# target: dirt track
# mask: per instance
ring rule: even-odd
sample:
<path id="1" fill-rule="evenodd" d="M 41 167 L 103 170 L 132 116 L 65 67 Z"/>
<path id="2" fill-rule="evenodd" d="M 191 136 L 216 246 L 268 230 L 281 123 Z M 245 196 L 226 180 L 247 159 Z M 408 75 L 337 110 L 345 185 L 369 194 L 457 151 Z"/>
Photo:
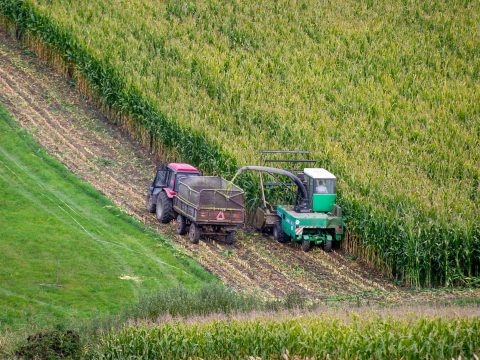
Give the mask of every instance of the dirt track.
<path id="1" fill-rule="evenodd" d="M 111 199 L 116 204 L 148 225 L 173 238 L 176 244 L 224 282 L 234 288 L 259 292 L 266 296 L 280 296 L 296 291 L 312 298 L 321 299 L 325 298 L 358 297 L 374 299 L 405 297 L 406 293 L 349 258 L 337 252 L 328 254 L 319 249 L 315 249 L 304 254 L 298 246 L 278 244 L 272 239 L 256 234 L 241 233 L 235 246 L 229 246 L 213 241 L 201 241 L 199 245 L 191 245 L 186 238 L 175 235 L 173 225 L 159 225 L 153 216 L 146 213 L 144 206 L 144 194 L 156 166 L 155 159 L 121 131 L 108 123 L 95 107 L 80 95 L 63 79 L 29 53 L 21 49 L 16 42 L 9 39 L 0 30 L 0 100 L 20 124 L 32 134 L 37 141 L 75 173 L 93 185 Z"/>

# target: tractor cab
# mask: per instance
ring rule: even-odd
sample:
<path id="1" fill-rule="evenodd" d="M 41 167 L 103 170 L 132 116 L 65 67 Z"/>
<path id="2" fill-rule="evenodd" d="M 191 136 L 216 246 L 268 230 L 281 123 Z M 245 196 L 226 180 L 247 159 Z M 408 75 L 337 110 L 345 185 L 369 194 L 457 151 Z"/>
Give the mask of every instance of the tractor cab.
<path id="1" fill-rule="evenodd" d="M 304 171 L 304 180 L 306 184 L 309 205 L 313 212 L 323 212 L 327 213 L 333 211 L 336 200 L 336 177 L 328 171 L 322 168 L 306 168 Z"/>
<path id="2" fill-rule="evenodd" d="M 199 176 L 202 174 L 196 168 L 188 164 L 176 163 L 171 163 L 166 166 L 160 167 L 156 172 L 155 177 L 148 190 L 146 200 L 146 206 L 148 211 L 157 215 L 157 219 L 163 223 L 167 223 L 172 220 L 174 216 L 173 207 L 173 199 L 176 195 L 181 180 L 187 177 L 195 176 Z"/>
<path id="3" fill-rule="evenodd" d="M 151 190 L 158 189 L 164 189 L 167 193 L 168 197 L 173 197 L 178 190 L 178 186 L 181 180 L 184 178 L 192 176 L 200 176 L 200 172 L 194 167 L 188 164 L 171 163 L 166 166 L 162 167 L 158 169 L 154 180 L 151 187 Z"/>

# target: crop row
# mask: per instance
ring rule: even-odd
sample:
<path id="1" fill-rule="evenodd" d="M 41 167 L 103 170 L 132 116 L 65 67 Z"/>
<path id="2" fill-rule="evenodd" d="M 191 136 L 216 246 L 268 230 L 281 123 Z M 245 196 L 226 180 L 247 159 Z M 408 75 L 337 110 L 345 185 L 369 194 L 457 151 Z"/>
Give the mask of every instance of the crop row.
<path id="1" fill-rule="evenodd" d="M 220 320 L 198 324 L 169 323 L 157 326 L 128 326 L 117 332 L 111 332 L 101 339 L 93 357 L 100 359 L 138 358 L 147 359 L 195 358 L 212 359 L 249 358 L 276 359 L 294 357 L 323 359 L 328 358 L 382 359 L 457 358 L 471 358 L 480 351 L 480 320 L 476 318 L 424 318 L 413 320 L 398 320 L 376 316 L 369 317 L 352 315 L 343 319 L 335 317 L 310 318 L 306 317 L 280 320 L 260 319 L 243 321 L 233 320 Z"/>
<path id="2" fill-rule="evenodd" d="M 276 2 L 168 1 L 157 6 L 146 0 L 125 3 L 114 0 L 85 2 L 30 0 L 0 0 L 0 11 L 17 25 L 17 35 L 24 35 L 39 52 L 49 49 L 52 57 L 60 55 L 69 72 L 107 107 L 115 119 L 153 148 L 165 150 L 210 172 L 231 176 L 239 164 L 258 163 L 257 150 L 265 147 L 310 149 L 317 160 L 339 176 L 340 204 L 344 207 L 351 236 L 346 246 L 406 283 L 413 285 L 453 284 L 474 281 L 480 272 L 480 151 L 480 91 L 478 77 L 480 66 L 480 47 L 473 31 L 480 12 L 468 2 L 446 5 L 439 2 L 381 2 L 374 6 L 353 2 L 341 5 L 328 2 L 319 6 L 316 1 Z M 254 204 L 258 186 L 254 177 L 239 179 Z"/>

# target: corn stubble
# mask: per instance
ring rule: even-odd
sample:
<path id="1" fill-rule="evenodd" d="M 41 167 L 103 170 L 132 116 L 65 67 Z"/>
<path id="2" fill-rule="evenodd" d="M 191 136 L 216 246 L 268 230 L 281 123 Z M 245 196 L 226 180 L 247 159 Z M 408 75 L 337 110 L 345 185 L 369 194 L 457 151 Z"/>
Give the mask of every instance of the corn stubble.
<path id="1" fill-rule="evenodd" d="M 257 150 L 265 148 L 298 148 L 312 151 L 319 164 L 338 174 L 340 201 L 347 217 L 349 232 L 345 247 L 408 285 L 423 286 L 479 283 L 480 264 L 480 43 L 477 32 L 480 10 L 474 1 L 443 2 L 437 1 L 332 2 L 302 1 L 166 1 L 161 3 L 144 0 L 123 1 L 117 0 L 96 1 L 0 0 L 0 12 L 16 25 L 17 35 L 22 36 L 39 52 L 58 63 L 59 53 L 64 72 L 77 79 L 83 91 L 97 98 L 114 119 L 158 152 L 169 151 L 174 157 L 194 163 L 208 172 L 230 176 L 240 164 L 258 163 Z M 258 183 L 254 177 L 239 179 L 255 203 Z"/>

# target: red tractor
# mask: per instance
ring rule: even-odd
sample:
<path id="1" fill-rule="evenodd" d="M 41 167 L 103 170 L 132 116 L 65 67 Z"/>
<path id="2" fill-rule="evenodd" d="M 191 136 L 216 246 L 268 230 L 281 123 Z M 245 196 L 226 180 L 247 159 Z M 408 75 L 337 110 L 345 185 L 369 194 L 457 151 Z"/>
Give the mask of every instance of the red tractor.
<path id="1" fill-rule="evenodd" d="M 156 213 L 157 220 L 163 223 L 168 223 L 175 218 L 175 214 L 173 208 L 173 199 L 177 193 L 180 180 L 189 177 L 201 175 L 199 170 L 189 164 L 177 163 L 171 163 L 166 166 L 160 167 L 157 172 L 153 182 L 149 188 L 146 201 L 147 210 L 151 213 Z"/>

